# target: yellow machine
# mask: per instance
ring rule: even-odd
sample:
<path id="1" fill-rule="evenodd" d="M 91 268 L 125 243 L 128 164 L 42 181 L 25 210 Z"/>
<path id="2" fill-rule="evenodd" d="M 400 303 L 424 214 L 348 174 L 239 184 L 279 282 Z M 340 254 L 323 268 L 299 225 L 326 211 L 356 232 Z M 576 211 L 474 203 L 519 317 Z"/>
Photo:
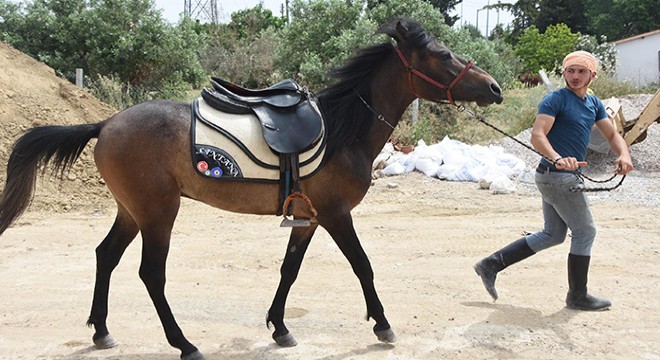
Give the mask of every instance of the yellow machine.
<path id="1" fill-rule="evenodd" d="M 623 115 L 622 106 L 619 100 L 615 98 L 603 101 L 610 119 L 614 124 L 618 131 L 624 138 L 628 146 L 643 141 L 647 135 L 647 130 L 650 125 L 655 122 L 660 122 L 660 88 L 651 100 L 637 118 L 630 120 L 626 120 Z M 607 153 L 610 149 L 609 144 L 603 138 L 598 130 L 594 127 L 592 131 L 591 141 L 588 147 L 592 150 L 603 153 Z"/>

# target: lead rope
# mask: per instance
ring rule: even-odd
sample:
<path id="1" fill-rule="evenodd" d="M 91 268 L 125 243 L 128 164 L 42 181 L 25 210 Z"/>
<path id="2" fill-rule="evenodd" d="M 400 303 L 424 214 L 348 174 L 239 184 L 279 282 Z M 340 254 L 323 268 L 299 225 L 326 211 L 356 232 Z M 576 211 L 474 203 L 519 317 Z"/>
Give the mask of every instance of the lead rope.
<path id="1" fill-rule="evenodd" d="M 556 162 L 542 154 L 532 147 L 524 143 L 493 125 L 486 121 L 484 117 L 476 114 L 476 113 L 462 105 L 456 105 L 457 111 L 467 113 L 480 122 L 502 134 L 521 145 L 539 155 L 546 160 L 556 166 Z M 612 187 L 605 187 L 587 188 L 582 185 L 570 188 L 571 192 L 592 192 L 611 191 L 621 186 L 626 175 L 623 175 L 618 183 Z M 595 183 L 605 183 L 613 180 L 618 174 L 615 174 L 608 179 L 604 180 L 598 180 L 589 177 L 579 171 L 573 171 L 579 178 L 588 180 Z"/>

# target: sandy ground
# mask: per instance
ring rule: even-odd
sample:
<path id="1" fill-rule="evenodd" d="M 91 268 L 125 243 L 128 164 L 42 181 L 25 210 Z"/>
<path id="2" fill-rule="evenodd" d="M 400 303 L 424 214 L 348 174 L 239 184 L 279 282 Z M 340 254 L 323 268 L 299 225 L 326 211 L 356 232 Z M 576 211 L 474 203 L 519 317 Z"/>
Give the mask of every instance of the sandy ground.
<path id="1" fill-rule="evenodd" d="M 599 201 L 592 204 L 599 231 L 594 251 L 589 288 L 592 293 L 610 298 L 615 306 L 609 311 L 593 313 L 565 309 L 567 242 L 505 270 L 498 279 L 499 301 L 492 302 L 472 268 L 474 262 L 526 232 L 541 227 L 540 200 L 536 192 L 524 190 L 510 195 L 492 195 L 473 184 L 445 182 L 415 174 L 377 180 L 362 204 L 354 210 L 354 222 L 375 271 L 377 289 L 398 340 L 393 346 L 379 343 L 364 318 L 366 310 L 358 281 L 331 238 L 321 229 L 313 240 L 287 304 L 287 325 L 300 344 L 292 349 L 275 346 L 265 325 L 265 316 L 279 279 L 279 270 L 289 231 L 278 227 L 280 218 L 231 214 L 191 201 L 184 201 L 175 229 L 168 265 L 167 295 L 177 320 L 187 337 L 210 359 L 660 359 L 660 266 L 657 261 L 660 250 L 660 231 L 657 210 L 633 204 Z M 93 331 L 85 326 L 91 302 L 94 277 L 94 249 L 113 223 L 114 209 L 104 207 L 92 211 L 57 214 L 31 210 L 0 237 L 0 359 L 178 359 L 179 351 L 169 346 L 146 291 L 138 277 L 140 241 L 135 240 L 115 272 L 111 286 L 109 328 L 121 346 L 107 350 L 95 350 L 90 342 Z"/>

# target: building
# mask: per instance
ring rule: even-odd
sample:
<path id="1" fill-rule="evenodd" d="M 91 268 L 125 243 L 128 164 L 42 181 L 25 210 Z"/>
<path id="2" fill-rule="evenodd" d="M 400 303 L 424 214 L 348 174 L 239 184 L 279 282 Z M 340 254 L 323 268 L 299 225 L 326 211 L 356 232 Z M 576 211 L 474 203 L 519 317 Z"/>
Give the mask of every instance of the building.
<path id="1" fill-rule="evenodd" d="M 622 81 L 629 81 L 637 86 L 643 86 L 655 83 L 660 83 L 660 29 L 623 39 L 614 42 L 617 53 L 615 76 L 616 79 Z"/>

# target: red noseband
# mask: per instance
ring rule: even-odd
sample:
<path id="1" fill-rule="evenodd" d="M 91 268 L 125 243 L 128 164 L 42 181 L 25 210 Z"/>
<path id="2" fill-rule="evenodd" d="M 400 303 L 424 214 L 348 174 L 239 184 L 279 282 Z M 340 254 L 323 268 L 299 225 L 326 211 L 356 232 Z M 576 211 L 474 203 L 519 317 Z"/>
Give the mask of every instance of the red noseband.
<path id="1" fill-rule="evenodd" d="M 446 91 L 447 95 L 447 98 L 451 105 L 455 105 L 454 101 L 451 94 L 451 90 L 468 71 L 474 65 L 474 61 L 470 60 L 466 66 L 451 83 L 447 86 L 440 83 L 429 77 L 413 67 L 408 62 L 399 47 L 395 47 L 395 49 L 404 66 L 408 72 L 409 76 L 409 83 L 412 91 L 414 95 L 418 98 L 422 98 L 416 91 L 413 84 L 413 74 L 417 76 L 436 87 Z"/>

